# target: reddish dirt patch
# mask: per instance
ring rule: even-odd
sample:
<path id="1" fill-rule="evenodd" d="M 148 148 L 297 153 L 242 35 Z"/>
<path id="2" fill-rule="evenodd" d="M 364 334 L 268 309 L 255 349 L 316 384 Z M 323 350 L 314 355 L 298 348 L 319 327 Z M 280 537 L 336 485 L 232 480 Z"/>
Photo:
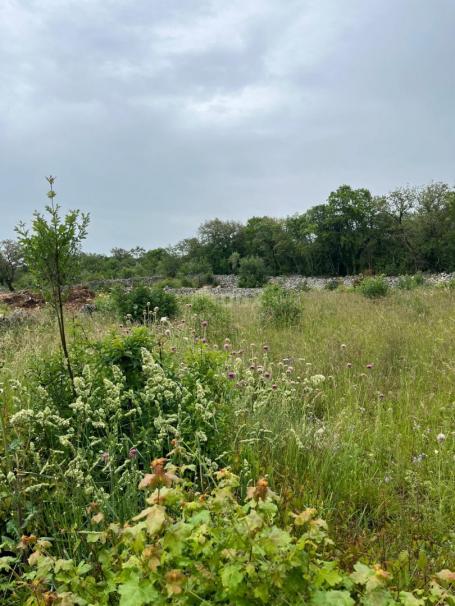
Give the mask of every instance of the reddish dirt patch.
<path id="1" fill-rule="evenodd" d="M 0 303 L 6 304 L 14 308 L 29 309 L 34 309 L 42 307 L 44 304 L 44 300 L 41 295 L 28 290 L 19 291 L 10 293 L 0 293 Z M 68 295 L 66 305 L 74 309 L 80 309 L 83 305 L 93 302 L 95 295 L 88 287 L 78 286 L 71 289 Z"/>
<path id="2" fill-rule="evenodd" d="M 67 306 L 71 307 L 75 309 L 79 309 L 85 305 L 93 302 L 95 297 L 95 293 L 85 286 L 76 286 L 71 289 L 67 301 Z"/>

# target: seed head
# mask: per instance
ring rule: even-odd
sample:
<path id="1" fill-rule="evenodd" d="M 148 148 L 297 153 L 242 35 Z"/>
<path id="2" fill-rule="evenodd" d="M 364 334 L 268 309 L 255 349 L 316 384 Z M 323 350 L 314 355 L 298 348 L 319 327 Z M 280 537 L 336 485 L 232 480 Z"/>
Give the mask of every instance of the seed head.
<path id="1" fill-rule="evenodd" d="M 128 456 L 131 459 L 135 459 L 138 455 L 138 449 L 135 447 L 131 447 L 129 451 Z"/>

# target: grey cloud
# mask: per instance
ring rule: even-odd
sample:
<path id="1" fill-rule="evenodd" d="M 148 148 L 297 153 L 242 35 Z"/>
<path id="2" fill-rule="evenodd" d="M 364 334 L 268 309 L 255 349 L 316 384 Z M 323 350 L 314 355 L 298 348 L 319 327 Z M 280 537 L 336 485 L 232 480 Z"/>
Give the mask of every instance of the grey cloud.
<path id="1" fill-rule="evenodd" d="M 420 184 L 434 179 L 454 182 L 453 150 L 455 141 L 454 97 L 455 4 L 450 0 L 429 3 L 425 0 L 345 0 L 231 0 L 137 0 L 1 0 L 0 9 L 0 239 L 11 236 L 13 226 L 45 203 L 44 173 L 58 174 L 57 190 L 65 207 L 79 207 L 93 214 L 87 249 L 105 251 L 114 246 L 162 246 L 193 234 L 202 220 L 216 216 L 243 219 L 254 214 L 286 215 L 323 201 L 329 192 L 342 183 L 369 187 L 378 194 L 406 181 Z"/>

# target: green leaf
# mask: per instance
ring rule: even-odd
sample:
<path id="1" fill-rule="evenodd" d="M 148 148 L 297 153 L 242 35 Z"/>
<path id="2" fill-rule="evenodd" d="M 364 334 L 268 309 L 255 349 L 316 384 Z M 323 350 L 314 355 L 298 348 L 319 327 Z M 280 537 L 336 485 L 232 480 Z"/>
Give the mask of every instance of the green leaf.
<path id="1" fill-rule="evenodd" d="M 368 582 L 371 577 L 374 576 L 374 572 L 371 568 L 360 562 L 357 562 L 354 566 L 355 571 L 351 575 L 352 580 L 357 584 L 364 585 Z"/>
<path id="2" fill-rule="evenodd" d="M 420 599 L 416 597 L 411 593 L 409 592 L 401 591 L 399 595 L 400 601 L 400 603 L 404 606 L 424 606 L 425 602 L 424 599 Z"/>
<path id="3" fill-rule="evenodd" d="M 395 606 L 398 604 L 392 597 L 389 591 L 383 588 L 378 588 L 368 594 L 364 599 L 362 603 L 365 606 Z"/>
<path id="4" fill-rule="evenodd" d="M 74 565 L 73 560 L 59 559 L 55 562 L 54 568 L 54 572 L 57 573 L 62 570 L 63 571 L 67 571 L 72 569 Z"/>
<path id="5" fill-rule="evenodd" d="M 118 592 L 120 596 L 119 606 L 141 606 L 144 604 L 151 604 L 159 598 L 159 594 L 150 582 L 141 582 L 137 573 L 129 577 L 129 579 L 118 587 Z"/>
<path id="6" fill-rule="evenodd" d="M 343 578 L 337 569 L 337 562 L 324 562 L 323 566 L 317 571 L 315 581 L 315 587 L 321 587 L 324 583 L 332 587 L 340 584 Z"/>
<path id="7" fill-rule="evenodd" d="M 107 533 L 103 531 L 101 532 L 87 532 L 86 534 L 86 538 L 88 543 L 95 543 L 99 542 L 103 544 L 106 542 L 107 537 Z"/>
<path id="8" fill-rule="evenodd" d="M 355 606 L 354 600 L 350 597 L 349 592 L 345 591 L 333 590 L 323 592 L 325 591 L 317 591 L 314 595 L 311 602 L 312 606 Z"/>
<path id="9" fill-rule="evenodd" d="M 17 558 L 10 556 L 5 556 L 0 558 L 0 570 L 7 570 L 11 568 L 11 564 L 12 564 L 17 562 Z"/>
<path id="10" fill-rule="evenodd" d="M 224 588 L 230 591 L 234 591 L 244 579 L 244 574 L 242 570 L 243 567 L 237 564 L 232 564 L 224 567 L 221 572 L 221 577 L 222 583 Z"/>

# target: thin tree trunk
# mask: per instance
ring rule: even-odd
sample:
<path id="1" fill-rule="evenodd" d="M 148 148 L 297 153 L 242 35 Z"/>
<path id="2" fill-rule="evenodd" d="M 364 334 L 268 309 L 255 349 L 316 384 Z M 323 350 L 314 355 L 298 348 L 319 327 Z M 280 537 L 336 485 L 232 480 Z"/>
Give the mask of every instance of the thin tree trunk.
<path id="1" fill-rule="evenodd" d="M 57 288 L 57 292 L 58 308 L 57 312 L 61 342 L 63 352 L 72 386 L 73 393 L 75 396 L 74 376 L 70 360 L 67 344 L 65 328 L 64 319 L 64 314 L 61 288 L 59 285 Z"/>

